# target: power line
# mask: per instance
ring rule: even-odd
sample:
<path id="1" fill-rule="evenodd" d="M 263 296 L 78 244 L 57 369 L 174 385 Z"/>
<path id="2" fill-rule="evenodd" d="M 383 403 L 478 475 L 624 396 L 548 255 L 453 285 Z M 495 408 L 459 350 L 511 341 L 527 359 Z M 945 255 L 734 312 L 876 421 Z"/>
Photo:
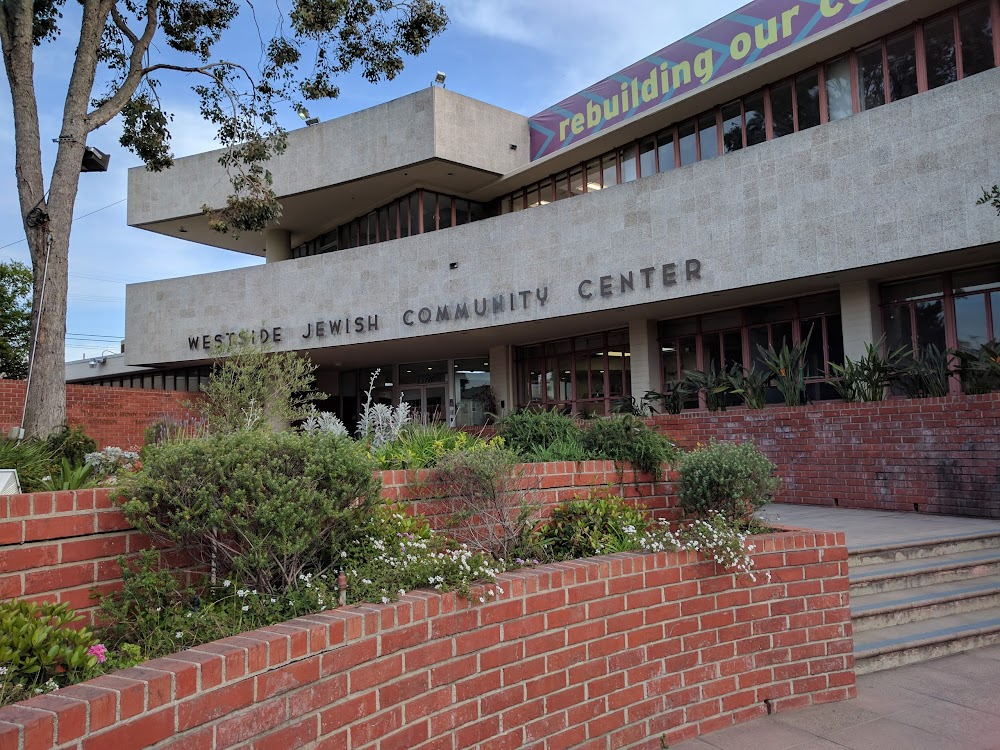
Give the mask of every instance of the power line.
<path id="1" fill-rule="evenodd" d="M 85 218 L 126 201 L 128 198 L 123 198 L 119 200 L 90 212 L 73 218 L 71 222 L 75 222 L 80 219 Z M 5 249 L 26 241 L 25 237 L 2 246 L 0 246 L 0 250 Z"/>

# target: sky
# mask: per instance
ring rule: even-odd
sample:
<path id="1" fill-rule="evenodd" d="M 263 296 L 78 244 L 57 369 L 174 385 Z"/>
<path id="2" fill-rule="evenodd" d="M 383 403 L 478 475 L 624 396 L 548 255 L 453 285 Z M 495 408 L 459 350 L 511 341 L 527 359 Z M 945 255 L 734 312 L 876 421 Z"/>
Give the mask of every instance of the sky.
<path id="1" fill-rule="evenodd" d="M 451 22 L 423 56 L 407 60 L 406 69 L 395 80 L 372 85 L 355 75 L 340 78 L 340 99 L 309 104 L 310 114 L 325 121 L 403 96 L 429 85 L 438 70 L 447 73 L 447 88 L 529 117 L 744 5 L 738 0 L 618 0 L 577 0 L 567 4 L 541 0 L 443 0 Z M 109 172 L 82 174 L 71 238 L 66 356 L 70 361 L 118 351 L 124 332 L 126 284 L 212 272 L 262 263 L 261 259 L 128 227 L 126 223 L 127 170 L 141 162 L 119 145 L 120 123 L 118 118 L 90 135 L 88 144 L 112 155 Z M 45 173 L 50 173 L 66 88 L 67 73 L 72 65 L 78 21 L 73 4 L 68 4 L 61 38 L 36 50 L 35 82 L 38 93 Z M 14 173 L 14 134 L 9 89 L 5 84 L 0 92 L 0 166 L 0 259 L 31 263 L 23 237 Z M 172 151 L 176 157 L 216 148 L 211 128 L 201 121 L 189 76 L 165 74 L 160 78 L 166 107 L 174 113 Z M 216 48 L 220 57 L 234 57 L 257 44 L 255 30 L 244 22 Z M 290 104 L 282 123 L 288 130 L 304 126 Z"/>

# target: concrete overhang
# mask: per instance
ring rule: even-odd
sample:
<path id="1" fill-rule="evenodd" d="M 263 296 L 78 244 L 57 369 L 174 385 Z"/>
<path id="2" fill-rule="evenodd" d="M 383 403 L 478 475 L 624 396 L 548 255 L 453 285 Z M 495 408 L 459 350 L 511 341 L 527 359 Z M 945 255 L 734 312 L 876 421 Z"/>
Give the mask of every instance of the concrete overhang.
<path id="1" fill-rule="evenodd" d="M 288 149 L 267 165 L 274 178 L 273 187 L 284 208 L 278 227 L 291 231 L 293 247 L 419 187 L 464 197 L 522 166 L 529 158 L 527 117 L 433 86 L 393 101 L 330 121 L 288 132 Z M 128 224 L 174 237 L 261 256 L 265 247 L 262 233 L 244 233 L 237 237 L 212 231 L 200 208 L 206 204 L 216 208 L 224 206 L 231 184 L 219 161 L 222 149 L 177 159 L 172 169 L 153 174 L 140 167 L 128 171 Z"/>

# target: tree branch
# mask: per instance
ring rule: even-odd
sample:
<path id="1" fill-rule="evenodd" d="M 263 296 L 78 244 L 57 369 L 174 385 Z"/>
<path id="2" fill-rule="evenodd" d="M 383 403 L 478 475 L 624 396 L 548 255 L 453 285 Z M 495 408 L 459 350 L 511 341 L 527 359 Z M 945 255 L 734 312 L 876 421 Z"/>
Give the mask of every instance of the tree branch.
<path id="1" fill-rule="evenodd" d="M 111 10 L 111 15 L 115 25 L 129 40 L 134 45 L 138 44 L 139 40 L 138 36 L 130 29 L 118 10 L 116 5 L 112 5 Z"/>

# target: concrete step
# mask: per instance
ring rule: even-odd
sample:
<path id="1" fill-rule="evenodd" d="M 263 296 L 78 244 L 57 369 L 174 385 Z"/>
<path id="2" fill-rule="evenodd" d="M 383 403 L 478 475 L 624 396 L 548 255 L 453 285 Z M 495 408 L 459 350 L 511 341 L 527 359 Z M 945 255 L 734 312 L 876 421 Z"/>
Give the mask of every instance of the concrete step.
<path id="1" fill-rule="evenodd" d="M 857 633 L 912 622 L 917 622 L 954 614 L 961 614 L 1000 606 L 1000 574 L 971 579 L 966 582 L 953 582 L 856 596 L 852 595 L 851 604 L 853 630 Z"/>
<path id="2" fill-rule="evenodd" d="M 1000 605 L 982 610 L 960 614 L 956 614 L 855 633 L 854 639 L 855 670 L 859 675 L 931 659 L 984 646 L 1000 644 Z"/>
<path id="3" fill-rule="evenodd" d="M 850 549 L 849 563 L 851 567 L 856 567 L 908 560 L 924 559 L 936 556 L 991 549 L 1000 549 L 1000 533 L 991 532 L 987 533 L 971 533 L 944 537 L 917 535 L 903 543 L 886 546 L 874 546 Z"/>
<path id="4" fill-rule="evenodd" d="M 986 549 L 977 551 L 947 554 L 921 559 L 897 561 L 851 567 L 849 560 L 849 575 L 852 597 L 919 587 L 1000 574 L 1000 550 Z"/>

